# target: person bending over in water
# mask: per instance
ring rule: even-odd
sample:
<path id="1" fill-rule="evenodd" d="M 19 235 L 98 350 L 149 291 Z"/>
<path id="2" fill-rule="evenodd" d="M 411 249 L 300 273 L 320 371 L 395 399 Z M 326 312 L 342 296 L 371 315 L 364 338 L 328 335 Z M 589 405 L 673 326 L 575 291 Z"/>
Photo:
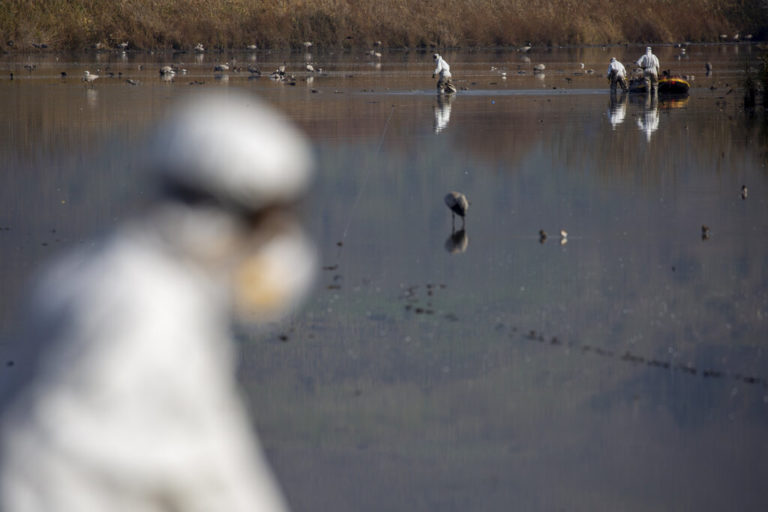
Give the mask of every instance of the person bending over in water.
<path id="1" fill-rule="evenodd" d="M 433 56 L 436 66 L 436 67 L 431 78 L 439 77 L 437 84 L 437 90 L 438 94 L 446 94 L 444 93 L 453 94 L 457 91 L 451 80 L 450 65 L 436 52 Z"/>
<path id="2" fill-rule="evenodd" d="M 617 84 L 625 92 L 629 89 L 626 80 L 626 70 L 622 63 L 613 57 L 610 60 L 607 76 L 610 82 L 610 88 L 612 93 L 617 92 Z"/>

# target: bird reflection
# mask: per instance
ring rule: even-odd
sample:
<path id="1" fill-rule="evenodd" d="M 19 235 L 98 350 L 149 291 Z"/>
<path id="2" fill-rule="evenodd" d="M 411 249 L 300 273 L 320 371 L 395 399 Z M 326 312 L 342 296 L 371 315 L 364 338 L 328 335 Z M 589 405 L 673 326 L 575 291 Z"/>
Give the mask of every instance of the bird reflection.
<path id="1" fill-rule="evenodd" d="M 444 130 L 449 124 L 451 112 L 451 104 L 456 96 L 452 94 L 448 95 L 440 94 L 442 95 L 437 95 L 437 103 L 434 107 L 434 130 L 435 134 L 438 134 Z"/>
<path id="2" fill-rule="evenodd" d="M 658 129 L 659 123 L 659 112 L 657 94 L 646 94 L 642 113 L 637 119 L 638 128 L 646 134 L 647 141 L 650 142 L 653 133 Z"/>
<path id="3" fill-rule="evenodd" d="M 618 125 L 624 122 L 626 115 L 628 100 L 628 94 L 623 91 L 619 94 L 615 91 L 611 91 L 608 116 L 613 129 L 615 130 Z"/>
<path id="4" fill-rule="evenodd" d="M 280 318 L 307 292 L 317 262 L 313 248 L 287 207 L 307 191 L 311 172 L 310 144 L 281 116 L 251 95 L 209 93 L 189 98 L 158 127 L 140 153 L 146 156 L 147 190 L 154 190 L 154 199 L 107 237 L 82 246 L 53 265 L 40 278 L 18 342 L 9 348 L 14 358 L 13 372 L 0 373 L 0 510 L 13 511 L 77 510 L 83 512 L 110 510 L 256 510 L 285 511 L 286 506 L 265 459 L 237 390 L 237 353 L 231 335 L 233 327 L 259 326 Z"/>
<path id="5" fill-rule="evenodd" d="M 86 89 L 86 103 L 89 108 L 95 108 L 98 106 L 99 96 L 99 92 L 95 89 Z"/>
<path id="6" fill-rule="evenodd" d="M 465 252 L 468 246 L 468 237 L 464 228 L 458 231 L 452 230 L 451 235 L 445 240 L 445 250 L 452 254 L 461 253 Z"/>

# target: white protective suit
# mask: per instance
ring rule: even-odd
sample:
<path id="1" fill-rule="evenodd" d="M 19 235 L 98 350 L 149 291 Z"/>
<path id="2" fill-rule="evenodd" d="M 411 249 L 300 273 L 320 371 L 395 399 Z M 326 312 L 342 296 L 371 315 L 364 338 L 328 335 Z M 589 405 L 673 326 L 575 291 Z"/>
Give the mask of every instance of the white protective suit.
<path id="1" fill-rule="evenodd" d="M 152 138 L 157 147 L 146 151 L 152 168 L 169 184 L 168 192 L 136 219 L 125 223 L 107 238 L 60 259 L 40 280 L 22 332 L 11 348 L 14 365 L 0 375 L 0 510 L 7 512 L 167 512 L 240 511 L 283 512 L 287 509 L 241 401 L 236 375 L 237 353 L 230 334 L 234 316 L 258 323 L 274 320 L 307 290 L 315 264 L 314 251 L 297 225 L 276 209 L 275 202 L 293 200 L 308 187 L 311 158 L 308 144 L 285 120 L 255 98 L 230 92 L 218 98 L 213 92 L 193 99 Z"/>
<path id="2" fill-rule="evenodd" d="M 651 47 L 647 47 L 645 54 L 639 58 L 636 64 L 643 69 L 643 73 L 647 92 L 657 92 L 658 88 L 658 79 L 660 68 L 660 63 L 657 57 L 652 52 Z"/>
<path id="3" fill-rule="evenodd" d="M 626 70 L 622 63 L 612 57 L 609 66 L 607 73 L 607 77 L 610 81 L 611 92 L 615 92 L 619 85 L 623 91 L 627 91 L 628 87 L 626 79 Z"/>
<path id="4" fill-rule="evenodd" d="M 444 92 L 452 93 L 457 91 L 451 80 L 450 66 L 439 54 L 435 53 L 433 56 L 436 66 L 432 77 L 439 77 L 437 85 L 437 89 L 439 93 L 446 93 Z"/>
<path id="5" fill-rule="evenodd" d="M 450 67 L 448 63 L 437 53 L 433 55 L 435 61 L 436 67 L 432 75 L 438 76 L 441 78 L 451 78 Z"/>

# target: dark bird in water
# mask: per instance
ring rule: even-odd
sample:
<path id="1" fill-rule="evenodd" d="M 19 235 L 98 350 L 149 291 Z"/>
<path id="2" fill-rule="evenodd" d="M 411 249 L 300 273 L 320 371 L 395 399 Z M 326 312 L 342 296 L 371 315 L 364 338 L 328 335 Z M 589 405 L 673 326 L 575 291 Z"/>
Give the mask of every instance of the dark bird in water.
<path id="1" fill-rule="evenodd" d="M 710 230 L 709 226 L 703 225 L 702 224 L 701 231 L 701 236 L 702 240 L 708 240 L 710 237 Z"/>
<path id="2" fill-rule="evenodd" d="M 543 244 L 546 240 L 548 235 L 547 234 L 543 229 L 541 230 L 539 230 L 539 242 Z"/>
<path id="3" fill-rule="evenodd" d="M 455 222 L 455 215 L 459 215 L 462 219 L 462 226 L 464 226 L 466 213 L 469 207 L 469 202 L 464 194 L 459 192 L 451 191 L 444 198 L 445 203 L 452 212 L 452 222 Z"/>
<path id="4" fill-rule="evenodd" d="M 743 200 L 748 198 L 748 190 L 746 186 L 747 185 L 742 185 L 741 190 L 741 197 Z"/>

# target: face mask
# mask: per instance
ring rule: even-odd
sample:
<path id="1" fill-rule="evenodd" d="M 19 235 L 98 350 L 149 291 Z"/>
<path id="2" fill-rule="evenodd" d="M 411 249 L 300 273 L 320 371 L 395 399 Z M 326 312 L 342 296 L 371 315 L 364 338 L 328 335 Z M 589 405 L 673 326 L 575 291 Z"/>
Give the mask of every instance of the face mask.
<path id="1" fill-rule="evenodd" d="M 297 223 L 290 218 L 282 217 L 268 225 L 259 227 L 247 243 L 243 252 L 244 256 L 235 267 L 232 277 L 233 282 L 235 321 L 238 326 L 247 328 L 279 320 L 289 313 L 296 309 L 311 287 L 316 271 L 317 259 L 313 245 Z"/>

